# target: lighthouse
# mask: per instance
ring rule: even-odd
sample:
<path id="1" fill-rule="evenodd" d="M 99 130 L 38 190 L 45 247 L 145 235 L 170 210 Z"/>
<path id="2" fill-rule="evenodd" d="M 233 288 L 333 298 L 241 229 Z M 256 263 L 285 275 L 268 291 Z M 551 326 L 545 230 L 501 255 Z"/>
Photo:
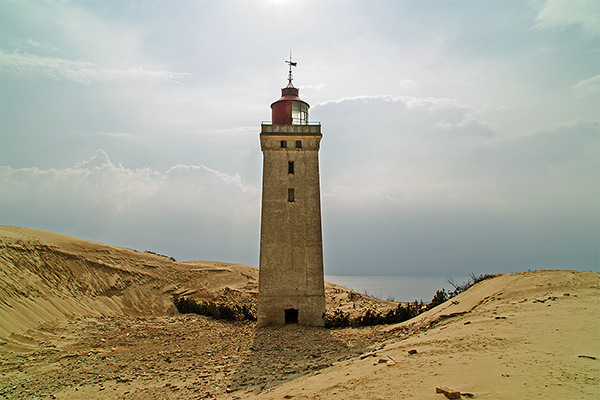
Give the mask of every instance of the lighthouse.
<path id="1" fill-rule="evenodd" d="M 272 120 L 261 124 L 260 142 L 263 155 L 263 170 L 258 310 L 258 326 L 296 323 L 302 325 L 323 326 L 325 309 L 319 167 L 318 153 L 322 136 L 320 123 L 309 122 L 308 117 L 309 104 L 299 98 L 299 89 L 292 85 L 292 67 L 297 65 L 290 57 L 287 87 L 281 88 L 281 98 L 271 104 Z"/>

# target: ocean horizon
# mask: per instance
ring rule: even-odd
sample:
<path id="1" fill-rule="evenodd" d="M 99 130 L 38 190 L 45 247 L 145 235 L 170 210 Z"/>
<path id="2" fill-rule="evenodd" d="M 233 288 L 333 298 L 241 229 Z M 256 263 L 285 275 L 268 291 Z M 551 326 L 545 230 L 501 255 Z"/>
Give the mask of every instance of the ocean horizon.
<path id="1" fill-rule="evenodd" d="M 401 302 L 419 301 L 430 302 L 437 290 L 444 288 L 447 291 L 455 289 L 447 281 L 450 277 L 456 284 L 461 284 L 467 281 L 470 277 L 466 276 L 451 277 L 445 276 L 354 276 L 325 275 L 325 280 L 342 286 L 360 293 L 385 300 Z"/>

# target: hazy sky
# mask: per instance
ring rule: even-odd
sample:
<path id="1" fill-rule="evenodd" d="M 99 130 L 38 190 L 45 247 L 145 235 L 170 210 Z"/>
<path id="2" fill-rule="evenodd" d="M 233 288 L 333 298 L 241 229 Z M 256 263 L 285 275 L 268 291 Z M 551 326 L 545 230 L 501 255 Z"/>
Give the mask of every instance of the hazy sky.
<path id="1" fill-rule="evenodd" d="M 320 158 L 325 268 L 327 275 L 459 275 L 550 268 L 599 270 L 600 214 L 599 120 L 600 116 L 600 9 L 598 1 L 268 1 L 0 1 L 0 223 L 39 228 L 106 243 L 161 253 L 183 260 L 204 259 L 258 265 L 262 158 L 258 138 L 261 121 L 270 119 L 270 106 L 286 83 L 289 50 L 298 64 L 293 77 L 303 99 L 311 104 L 310 119 L 322 122 L 323 139 Z"/>

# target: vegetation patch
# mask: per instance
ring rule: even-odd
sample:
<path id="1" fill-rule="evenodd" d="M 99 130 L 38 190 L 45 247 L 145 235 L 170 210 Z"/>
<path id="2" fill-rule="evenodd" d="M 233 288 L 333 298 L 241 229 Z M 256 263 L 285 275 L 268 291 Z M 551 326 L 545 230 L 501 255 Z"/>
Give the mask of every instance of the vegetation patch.
<path id="1" fill-rule="evenodd" d="M 146 250 L 145 253 L 152 254 L 157 256 L 166 258 L 171 260 L 172 261 L 176 262 L 177 260 L 173 257 L 157 253 L 152 251 Z"/>
<path id="2" fill-rule="evenodd" d="M 173 296 L 172 301 L 179 312 L 183 314 L 192 313 L 211 317 L 215 319 L 222 319 L 232 321 L 256 321 L 256 316 L 250 307 L 246 305 L 240 305 L 229 303 L 221 303 L 205 301 L 198 302 L 191 298 L 185 297 Z"/>
<path id="3" fill-rule="evenodd" d="M 383 313 L 368 308 L 363 315 L 352 318 L 346 313 L 338 309 L 331 313 L 326 313 L 325 318 L 325 326 L 329 328 L 351 327 L 368 326 L 398 323 L 408 320 L 422 313 L 426 308 L 425 303 L 416 301 L 411 303 L 399 303 L 396 308 Z"/>
<path id="4" fill-rule="evenodd" d="M 462 284 L 457 284 L 450 278 L 446 281 L 455 288 L 448 292 L 444 289 L 437 290 L 430 303 L 426 303 L 415 301 L 411 303 L 399 303 L 396 308 L 383 313 L 370 309 L 366 310 L 364 314 L 351 318 L 349 314 L 337 309 L 330 313 L 326 313 L 325 318 L 325 326 L 329 328 L 337 328 L 367 326 L 399 323 L 410 319 L 443 303 L 453 297 L 465 291 L 475 284 L 484 280 L 498 276 L 495 274 L 485 274 L 477 276 L 471 272 L 469 279 Z"/>
<path id="5" fill-rule="evenodd" d="M 443 289 L 437 291 L 432 300 L 427 306 L 428 310 L 433 308 L 439 305 L 465 291 L 477 283 L 497 276 L 497 274 L 488 274 L 476 275 L 473 273 L 471 273 L 468 280 L 462 284 L 458 284 L 451 278 L 447 279 L 446 282 L 453 286 L 454 290 L 447 292 Z"/>

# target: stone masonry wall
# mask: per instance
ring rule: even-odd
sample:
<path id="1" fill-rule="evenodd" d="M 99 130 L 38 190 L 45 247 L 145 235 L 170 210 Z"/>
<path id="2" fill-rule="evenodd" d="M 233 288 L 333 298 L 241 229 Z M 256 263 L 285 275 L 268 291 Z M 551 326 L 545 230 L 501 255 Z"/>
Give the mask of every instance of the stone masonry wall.
<path id="1" fill-rule="evenodd" d="M 323 316 L 325 309 L 322 242 L 318 154 L 320 139 L 320 125 L 315 135 L 315 126 L 293 126 L 297 132 L 271 132 L 265 133 L 263 124 L 263 134 L 261 134 L 261 146 L 263 150 L 263 193 L 262 200 L 258 324 L 262 326 L 274 324 L 284 324 L 285 309 L 298 309 L 298 324 L 323 326 Z M 293 173 L 289 173 L 289 162 L 293 162 Z M 293 201 L 290 201 L 289 189 L 293 189 Z M 301 141 L 302 147 L 296 148 L 296 141 Z M 282 147 L 281 141 L 286 141 L 286 147 Z M 303 135 L 302 128 L 308 133 Z"/>

